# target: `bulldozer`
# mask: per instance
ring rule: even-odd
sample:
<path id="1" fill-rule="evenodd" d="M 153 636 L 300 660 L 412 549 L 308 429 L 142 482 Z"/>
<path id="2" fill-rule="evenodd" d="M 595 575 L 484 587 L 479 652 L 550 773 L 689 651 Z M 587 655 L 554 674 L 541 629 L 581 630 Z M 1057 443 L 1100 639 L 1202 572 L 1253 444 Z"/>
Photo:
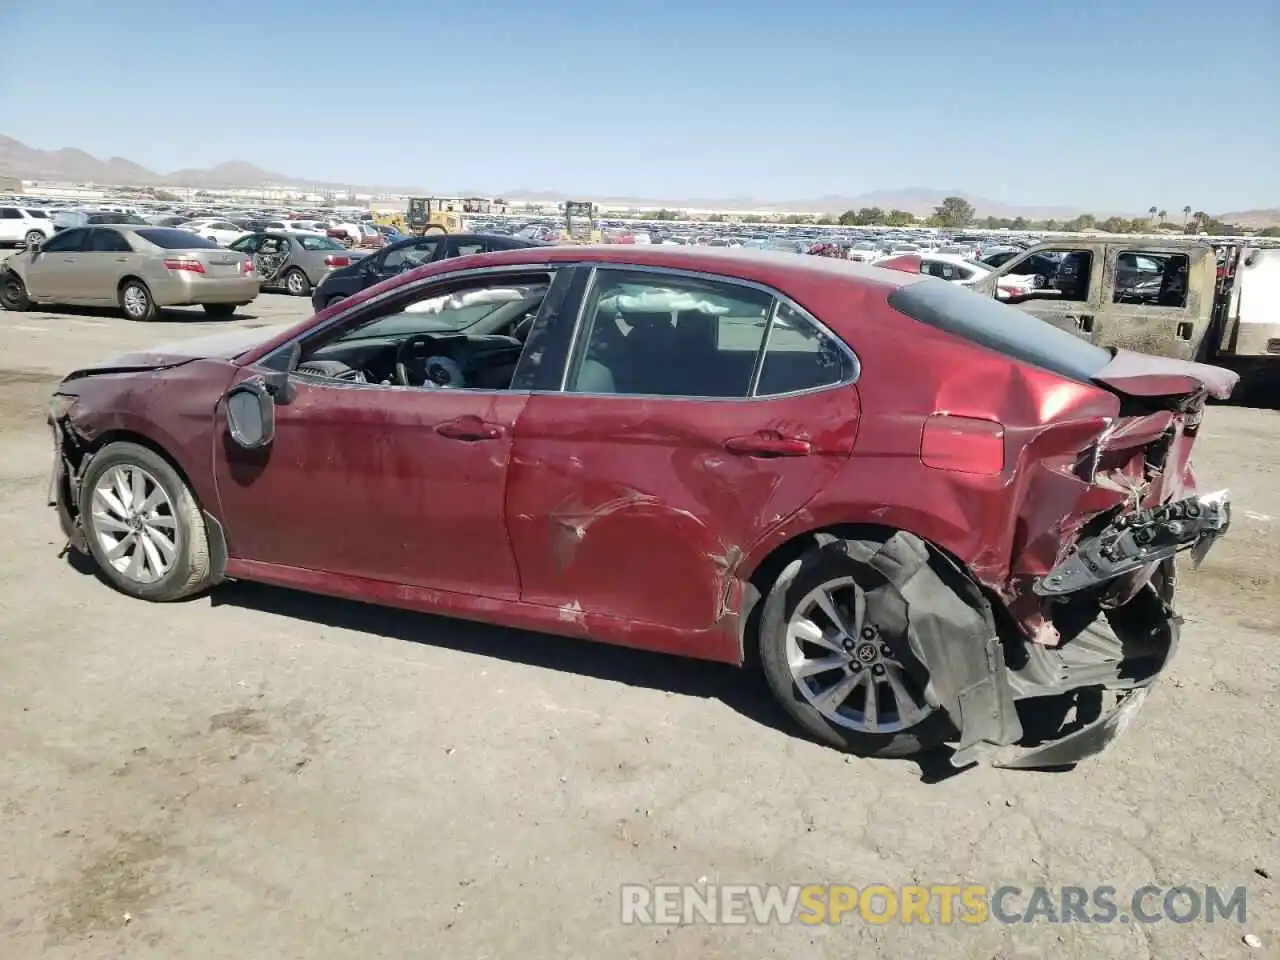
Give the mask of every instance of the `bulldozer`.
<path id="1" fill-rule="evenodd" d="M 410 197 L 403 227 L 398 227 L 407 233 L 420 236 L 431 232 L 458 233 L 464 229 L 463 214 L 476 214 L 485 215 L 497 212 L 506 212 L 506 201 L 478 197 L 462 198 Z"/>
<path id="2" fill-rule="evenodd" d="M 600 243 L 603 236 L 595 220 L 596 206 L 590 201 L 566 201 L 564 205 L 565 226 L 564 235 L 565 242 L 574 243 Z"/>
<path id="3" fill-rule="evenodd" d="M 462 231 L 463 201 L 459 198 L 409 197 L 404 232 L 421 237 L 432 232 L 457 233 Z"/>

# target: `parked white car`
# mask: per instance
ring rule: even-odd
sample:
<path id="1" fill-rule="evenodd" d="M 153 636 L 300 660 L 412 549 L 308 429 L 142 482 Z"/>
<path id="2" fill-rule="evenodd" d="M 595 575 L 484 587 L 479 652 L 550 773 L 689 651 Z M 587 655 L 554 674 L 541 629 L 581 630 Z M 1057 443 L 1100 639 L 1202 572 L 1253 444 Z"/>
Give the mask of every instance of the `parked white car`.
<path id="1" fill-rule="evenodd" d="M 228 246 L 248 233 L 229 221 L 211 218 L 191 220 L 182 224 L 177 228 L 204 237 L 224 247 Z"/>
<path id="2" fill-rule="evenodd" d="M 976 283 L 993 271 L 986 265 L 959 255 L 938 253 L 922 253 L 921 258 L 921 272 L 952 282 L 968 286 Z M 1011 275 L 998 279 L 997 297 L 1001 299 L 1027 295 L 1035 289 L 1035 278 L 1031 276 Z"/>
<path id="3" fill-rule="evenodd" d="M 55 226 L 45 210 L 16 207 L 0 207 L 0 246 L 12 246 L 24 243 L 29 247 L 37 242 L 42 243 L 55 234 Z"/>

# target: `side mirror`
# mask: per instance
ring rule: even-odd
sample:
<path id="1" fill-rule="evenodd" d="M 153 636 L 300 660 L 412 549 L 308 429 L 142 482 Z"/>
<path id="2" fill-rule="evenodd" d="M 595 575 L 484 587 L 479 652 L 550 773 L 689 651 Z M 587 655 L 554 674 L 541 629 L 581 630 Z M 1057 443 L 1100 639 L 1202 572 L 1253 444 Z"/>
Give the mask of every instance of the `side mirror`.
<path id="1" fill-rule="evenodd" d="M 227 423 L 231 438 L 236 445 L 246 450 L 262 450 L 273 442 L 275 430 L 275 400 L 265 380 L 259 376 L 236 383 L 225 395 Z"/>

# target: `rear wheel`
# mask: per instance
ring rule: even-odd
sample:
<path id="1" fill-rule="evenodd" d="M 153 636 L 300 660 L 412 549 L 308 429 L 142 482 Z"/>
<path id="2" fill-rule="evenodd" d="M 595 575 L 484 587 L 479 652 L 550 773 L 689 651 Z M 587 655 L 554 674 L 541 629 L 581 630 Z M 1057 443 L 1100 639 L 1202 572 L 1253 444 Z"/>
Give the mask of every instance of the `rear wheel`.
<path id="1" fill-rule="evenodd" d="M 136 321 L 150 321 L 155 319 L 159 312 L 146 285 L 138 280 L 127 280 L 121 286 L 119 292 L 119 303 L 122 311 L 128 319 Z"/>
<path id="2" fill-rule="evenodd" d="M 311 289 L 310 281 L 304 272 L 298 268 L 292 268 L 284 275 L 284 285 L 287 292 L 293 296 L 303 296 L 308 295 Z"/>
<path id="3" fill-rule="evenodd" d="M 237 306 L 233 304 L 203 304 L 203 309 L 211 318 L 220 320 L 231 319 L 234 315 Z"/>
<path id="4" fill-rule="evenodd" d="M 862 756 L 910 756 L 939 746 L 956 733 L 946 715 L 929 704 L 924 694 L 930 677 L 926 668 L 911 652 L 907 636 L 908 608 L 895 587 L 876 571 L 849 556 L 841 540 L 810 551 L 783 571 L 766 601 L 759 628 L 761 665 L 773 694 L 802 727 L 818 740 Z"/>
<path id="5" fill-rule="evenodd" d="M 178 600 L 212 585 L 211 568 L 206 527 L 195 497 L 174 468 L 158 453 L 134 443 L 118 442 L 107 445 L 93 457 L 82 480 L 79 508 L 88 546 L 104 577 L 117 589 L 130 596 L 157 602 Z"/>
<path id="6" fill-rule="evenodd" d="M 18 312 L 29 310 L 33 304 L 28 295 L 25 285 L 20 277 L 11 271 L 0 276 L 0 302 L 6 310 Z"/>
<path id="7" fill-rule="evenodd" d="M 325 303 L 325 308 L 331 307 L 345 299 L 344 295 L 335 295 L 328 298 Z"/>

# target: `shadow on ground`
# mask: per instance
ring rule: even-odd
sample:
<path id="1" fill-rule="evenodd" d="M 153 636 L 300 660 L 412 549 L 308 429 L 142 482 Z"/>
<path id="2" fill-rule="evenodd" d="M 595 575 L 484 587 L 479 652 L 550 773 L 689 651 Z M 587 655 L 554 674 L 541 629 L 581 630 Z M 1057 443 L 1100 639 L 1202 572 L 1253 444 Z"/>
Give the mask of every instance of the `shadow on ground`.
<path id="1" fill-rule="evenodd" d="M 189 323 L 193 322 L 218 324 L 258 319 L 257 315 L 238 309 L 231 317 L 214 317 L 205 312 L 200 306 L 194 307 L 170 307 L 162 308 L 157 319 L 147 323 L 148 326 L 162 328 L 165 323 Z M 115 308 L 55 305 L 34 305 L 29 312 L 38 312 L 63 316 L 97 318 L 128 322 L 121 311 Z"/>
<path id="2" fill-rule="evenodd" d="M 716 699 L 755 723 L 791 736 L 805 735 L 773 698 L 762 676 L 755 670 L 555 636 L 521 631 L 246 582 L 229 582 L 216 588 L 207 596 L 213 607 L 228 605 L 315 624 L 466 652 L 470 654 L 687 696 Z M 943 749 L 913 757 L 923 783 L 937 783 L 960 772 L 949 763 L 951 751 Z M 72 569 L 106 583 L 93 561 L 70 549 L 65 556 Z"/>

